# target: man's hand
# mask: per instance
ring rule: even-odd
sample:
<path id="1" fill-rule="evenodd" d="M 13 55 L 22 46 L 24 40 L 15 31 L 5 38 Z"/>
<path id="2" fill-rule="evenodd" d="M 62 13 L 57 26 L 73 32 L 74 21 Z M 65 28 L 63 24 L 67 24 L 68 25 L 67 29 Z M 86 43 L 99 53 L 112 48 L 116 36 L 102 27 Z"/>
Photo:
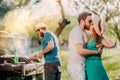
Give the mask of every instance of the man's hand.
<path id="1" fill-rule="evenodd" d="M 99 47 L 101 48 L 98 48 L 98 54 L 102 54 L 103 51 L 103 47 Z"/>
<path id="2" fill-rule="evenodd" d="M 38 56 L 38 58 L 42 58 L 44 54 L 41 52 Z"/>
<path id="3" fill-rule="evenodd" d="M 36 61 L 37 59 L 37 57 L 36 56 L 32 56 L 31 58 L 30 56 L 30 60 Z"/>

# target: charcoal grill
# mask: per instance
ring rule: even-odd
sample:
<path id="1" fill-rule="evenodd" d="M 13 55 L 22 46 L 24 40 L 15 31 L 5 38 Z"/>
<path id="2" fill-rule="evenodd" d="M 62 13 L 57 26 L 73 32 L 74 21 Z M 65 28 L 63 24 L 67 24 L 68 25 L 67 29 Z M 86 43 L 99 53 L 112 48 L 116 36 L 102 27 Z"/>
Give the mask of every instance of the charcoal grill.
<path id="1" fill-rule="evenodd" d="M 4 31 L 0 31 L 0 79 L 6 80 L 7 79 L 11 78 L 11 80 L 31 80 L 27 77 L 31 77 L 39 74 L 42 74 L 44 70 L 43 63 L 44 62 L 31 62 L 28 57 L 26 57 L 26 54 L 25 55 L 24 57 L 23 53 L 20 56 L 19 54 L 21 54 L 20 52 L 18 52 L 18 59 L 19 60 L 18 64 L 14 64 L 14 50 L 19 50 L 17 49 L 21 47 L 25 49 L 24 46 L 26 45 L 25 40 L 26 42 L 26 38 L 19 35 L 11 35 Z M 16 39 L 20 41 L 22 41 L 22 43 L 20 43 L 20 47 L 16 42 Z M 25 52 L 24 53 L 27 53 L 25 51 L 26 50 L 22 50 Z M 10 46 L 12 47 L 7 47 Z"/>

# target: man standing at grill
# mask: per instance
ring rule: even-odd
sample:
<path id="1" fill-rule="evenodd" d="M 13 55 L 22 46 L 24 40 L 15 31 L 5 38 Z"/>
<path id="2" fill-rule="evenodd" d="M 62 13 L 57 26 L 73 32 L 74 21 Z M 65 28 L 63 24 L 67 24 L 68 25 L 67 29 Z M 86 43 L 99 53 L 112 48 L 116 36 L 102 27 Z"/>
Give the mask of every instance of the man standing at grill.
<path id="1" fill-rule="evenodd" d="M 37 57 L 33 57 L 30 59 L 35 60 L 39 58 L 42 58 L 44 55 L 45 63 L 44 68 L 45 80 L 60 80 L 61 75 L 60 68 L 61 65 L 60 64 L 59 49 L 58 40 L 54 33 L 48 30 L 47 26 L 43 23 L 38 23 L 35 27 L 35 31 L 38 36 L 42 38 L 42 50 L 38 55 Z"/>

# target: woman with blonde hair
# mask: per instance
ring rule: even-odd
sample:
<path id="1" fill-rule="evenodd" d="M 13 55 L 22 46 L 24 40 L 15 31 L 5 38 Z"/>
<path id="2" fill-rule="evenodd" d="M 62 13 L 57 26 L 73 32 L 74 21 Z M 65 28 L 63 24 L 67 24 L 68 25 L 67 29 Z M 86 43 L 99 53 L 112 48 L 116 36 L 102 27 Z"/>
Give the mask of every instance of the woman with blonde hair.
<path id="1" fill-rule="evenodd" d="M 97 50 L 101 48 L 108 47 L 106 48 L 110 48 L 114 47 L 114 44 L 112 40 L 110 39 L 109 38 L 105 33 L 106 29 L 106 25 L 104 20 L 103 22 L 97 15 L 94 15 L 93 20 L 93 25 L 91 27 L 92 35 L 91 40 L 87 45 L 87 49 L 92 50 Z M 108 76 L 107 75 L 106 71 L 102 63 L 101 58 L 101 54 L 98 54 L 94 55 L 86 56 L 86 70 L 85 68 L 86 74 L 86 80 L 109 80 Z"/>

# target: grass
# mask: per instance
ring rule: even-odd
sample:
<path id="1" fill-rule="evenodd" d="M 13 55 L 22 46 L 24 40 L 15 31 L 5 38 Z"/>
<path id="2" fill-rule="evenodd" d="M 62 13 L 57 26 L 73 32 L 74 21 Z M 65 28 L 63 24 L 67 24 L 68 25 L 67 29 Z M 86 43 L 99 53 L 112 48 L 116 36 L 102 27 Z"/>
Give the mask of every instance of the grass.
<path id="1" fill-rule="evenodd" d="M 120 80 L 120 50 L 118 49 L 105 49 L 102 56 L 102 60 L 106 70 L 110 79 L 111 80 Z"/>
<path id="2" fill-rule="evenodd" d="M 104 49 L 102 56 L 102 61 L 103 63 L 107 73 L 110 79 L 111 80 L 120 80 L 120 50 L 118 49 Z M 62 62 L 62 71 L 61 69 L 62 73 L 62 79 L 60 80 L 72 80 L 69 74 L 68 73 L 67 69 L 68 55 L 68 51 L 66 50 L 60 50 L 60 54 Z"/>
<path id="3" fill-rule="evenodd" d="M 61 72 L 62 70 L 62 79 L 60 80 L 72 80 L 69 74 L 68 73 L 67 69 L 68 57 L 68 51 L 64 50 L 61 50 L 60 54 L 61 54 L 62 67 Z"/>

